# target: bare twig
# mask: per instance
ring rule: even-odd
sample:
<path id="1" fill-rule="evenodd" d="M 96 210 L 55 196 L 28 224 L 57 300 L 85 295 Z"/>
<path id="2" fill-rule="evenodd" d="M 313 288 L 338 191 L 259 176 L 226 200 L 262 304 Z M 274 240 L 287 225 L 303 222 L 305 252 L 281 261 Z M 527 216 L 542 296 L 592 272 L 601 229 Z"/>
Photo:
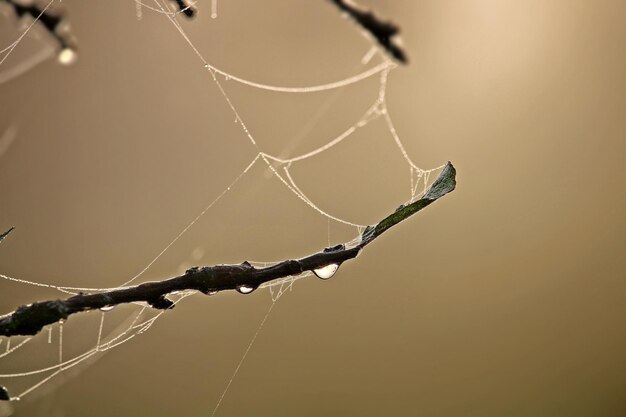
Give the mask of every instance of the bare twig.
<path id="1" fill-rule="evenodd" d="M 405 206 L 401 206 L 394 212 L 373 226 L 368 226 L 362 233 L 360 242 L 352 247 L 338 245 L 297 260 L 287 260 L 266 268 L 256 268 L 247 262 L 235 265 L 220 265 L 190 268 L 183 275 L 161 281 L 151 282 L 101 293 L 87 294 L 79 294 L 63 300 L 59 299 L 39 302 L 18 307 L 15 311 L 0 318 L 0 335 L 8 336 L 37 334 L 45 326 L 67 318 L 71 314 L 132 302 L 145 302 L 158 309 L 168 309 L 173 307 L 173 303 L 165 297 L 174 291 L 195 290 L 207 294 L 225 290 L 236 290 L 246 294 L 266 282 L 285 277 L 298 275 L 305 271 L 314 270 L 333 264 L 338 265 L 345 261 L 356 257 L 362 249 L 390 228 L 424 208 L 453 190 L 456 185 L 456 170 L 449 161 L 436 180 L 422 198 Z"/>
<path id="2" fill-rule="evenodd" d="M 183 13 L 186 17 L 191 18 L 195 16 L 196 10 L 192 6 L 187 4 L 186 0 L 171 0 L 174 1 L 179 9 L 179 11 Z"/>
<path id="3" fill-rule="evenodd" d="M 13 227 L 11 227 L 5 232 L 1 234 L 0 235 L 0 242 L 1 242 L 15 229 L 14 225 Z"/>
<path id="4" fill-rule="evenodd" d="M 3 0 L 13 8 L 16 15 L 20 18 L 27 15 L 34 19 L 38 20 L 52 37 L 56 39 L 62 49 L 71 48 L 69 49 L 74 49 L 67 38 L 63 36 L 59 33 L 59 27 L 64 18 L 62 14 L 50 12 L 46 9 L 43 9 L 34 4 L 24 4 L 14 0 Z"/>
<path id="5" fill-rule="evenodd" d="M 397 36 L 401 29 L 394 23 L 389 21 L 385 21 L 378 17 L 373 11 L 364 9 L 350 0 L 331 0 L 340 10 L 346 13 L 350 16 L 364 29 L 371 34 L 382 47 L 397 60 L 402 63 L 407 63 L 408 59 L 406 54 L 403 49 L 399 46 Z"/>

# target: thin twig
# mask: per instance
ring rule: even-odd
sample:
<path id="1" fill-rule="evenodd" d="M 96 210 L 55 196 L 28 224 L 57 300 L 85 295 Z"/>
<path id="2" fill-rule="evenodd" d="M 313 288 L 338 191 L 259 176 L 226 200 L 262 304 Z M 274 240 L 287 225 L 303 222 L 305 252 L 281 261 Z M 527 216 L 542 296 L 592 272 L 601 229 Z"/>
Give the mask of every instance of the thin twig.
<path id="1" fill-rule="evenodd" d="M 0 235 L 0 242 L 2 242 L 15 228 L 16 227 L 12 226 L 5 232 L 1 234 Z"/>
<path id="2" fill-rule="evenodd" d="M 192 6 L 187 4 L 186 0 L 171 0 L 175 2 L 179 10 L 179 12 L 183 13 L 187 18 L 191 18 L 195 16 L 196 10 Z"/>
<path id="3" fill-rule="evenodd" d="M 62 49 L 70 48 L 70 44 L 68 40 L 58 32 L 59 27 L 64 18 L 64 14 L 50 12 L 50 11 L 41 8 L 34 4 L 23 4 L 14 0 L 3 0 L 13 7 L 14 11 L 18 18 L 20 18 L 27 15 L 34 19 L 38 20 L 52 37 L 56 39 Z"/>

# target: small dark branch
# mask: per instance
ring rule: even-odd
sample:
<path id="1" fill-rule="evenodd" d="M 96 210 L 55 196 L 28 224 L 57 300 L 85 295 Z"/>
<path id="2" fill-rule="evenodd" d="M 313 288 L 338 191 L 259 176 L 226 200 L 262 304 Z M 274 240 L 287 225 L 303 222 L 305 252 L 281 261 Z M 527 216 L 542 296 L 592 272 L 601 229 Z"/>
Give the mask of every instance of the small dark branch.
<path id="1" fill-rule="evenodd" d="M 0 235 L 0 242 L 2 242 L 15 228 L 16 227 L 12 227 L 5 232 L 1 234 Z"/>
<path id="2" fill-rule="evenodd" d="M 161 281 L 143 283 L 139 285 L 102 293 L 76 295 L 64 300 L 50 300 L 18 307 L 15 311 L 0 318 L 0 336 L 35 335 L 45 326 L 62 320 L 75 313 L 134 302 L 145 302 L 158 309 L 170 309 L 174 304 L 165 296 L 175 291 L 196 290 L 206 294 L 226 290 L 236 290 L 247 293 L 269 281 L 299 274 L 334 264 L 338 265 L 357 256 L 362 249 L 391 227 L 403 221 L 453 190 L 456 185 L 454 168 L 449 161 L 436 180 L 422 198 L 397 210 L 373 226 L 368 227 L 362 234 L 360 243 L 352 247 L 338 245 L 297 260 L 287 260 L 266 268 L 256 268 L 247 262 L 235 265 L 220 265 L 190 268 L 183 275 Z"/>
<path id="3" fill-rule="evenodd" d="M 0 385 L 0 401 L 8 401 L 10 400 L 10 396 L 8 392 L 4 386 Z"/>
<path id="4" fill-rule="evenodd" d="M 195 16 L 196 11 L 191 5 L 187 5 L 186 1 L 184 0 L 173 0 L 176 4 L 179 9 L 179 11 L 183 13 L 186 17 L 191 18 Z"/>
<path id="5" fill-rule="evenodd" d="M 150 306 L 156 309 L 161 309 L 163 310 L 170 309 L 174 308 L 175 304 L 164 296 L 161 296 L 153 300 L 147 300 L 150 305 Z"/>
<path id="6" fill-rule="evenodd" d="M 45 10 L 34 4 L 28 4 L 20 2 L 16 0 L 3 0 L 12 7 L 17 17 L 29 16 L 33 19 L 38 19 L 38 21 L 46 30 L 59 44 L 62 50 L 65 49 L 75 49 L 67 37 L 61 34 L 60 27 L 65 17 L 64 15 L 57 12 L 55 13 L 48 10 Z"/>
<path id="7" fill-rule="evenodd" d="M 331 0 L 339 9 L 350 16 L 364 29 L 371 34 L 384 49 L 398 61 L 405 64 L 409 61 L 403 49 L 397 43 L 400 29 L 397 25 L 390 21 L 385 21 L 378 17 L 373 11 L 364 9 L 350 0 Z"/>

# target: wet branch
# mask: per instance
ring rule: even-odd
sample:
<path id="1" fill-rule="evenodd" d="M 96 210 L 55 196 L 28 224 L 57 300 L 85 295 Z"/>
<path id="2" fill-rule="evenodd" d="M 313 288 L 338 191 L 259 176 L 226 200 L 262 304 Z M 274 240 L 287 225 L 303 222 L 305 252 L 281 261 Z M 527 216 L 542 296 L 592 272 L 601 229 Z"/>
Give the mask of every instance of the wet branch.
<path id="1" fill-rule="evenodd" d="M 0 318 L 0 336 L 36 335 L 45 326 L 67 318 L 72 314 L 125 303 L 138 302 L 146 302 L 154 308 L 161 309 L 173 308 L 174 303 L 165 296 L 175 291 L 194 290 L 207 294 L 225 290 L 237 290 L 243 293 L 250 292 L 266 282 L 335 264 L 339 265 L 343 262 L 356 257 L 362 249 L 390 228 L 406 219 L 455 189 L 456 183 L 455 176 L 457 171 L 449 161 L 438 177 L 422 198 L 398 209 L 373 226 L 368 226 L 362 233 L 360 243 L 353 247 L 348 248 L 344 245 L 335 246 L 297 260 L 287 260 L 266 268 L 257 268 L 246 262 L 234 265 L 220 265 L 190 268 L 183 275 L 161 281 L 148 282 L 135 286 L 100 293 L 76 295 L 63 300 L 59 299 L 37 302 L 19 307 L 14 311 Z"/>

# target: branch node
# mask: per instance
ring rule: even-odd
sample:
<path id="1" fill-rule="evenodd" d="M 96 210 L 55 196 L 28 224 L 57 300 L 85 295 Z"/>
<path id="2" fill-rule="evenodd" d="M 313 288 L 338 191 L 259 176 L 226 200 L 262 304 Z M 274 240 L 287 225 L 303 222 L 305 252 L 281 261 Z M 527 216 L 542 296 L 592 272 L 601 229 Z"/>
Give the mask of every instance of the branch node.
<path id="1" fill-rule="evenodd" d="M 185 275 L 191 275 L 199 271 L 200 269 L 200 267 L 196 266 L 190 268 L 185 271 Z"/>
<path id="2" fill-rule="evenodd" d="M 252 265 L 246 260 L 244 260 L 240 265 L 243 267 L 247 269 L 254 269 L 256 268 Z"/>
<path id="3" fill-rule="evenodd" d="M 0 319 L 0 335 L 9 336 L 18 334 L 25 335 L 35 335 L 45 326 L 66 319 L 72 312 L 62 300 L 58 299 L 19 306 L 13 313 Z"/>
<path id="4" fill-rule="evenodd" d="M 175 305 L 172 301 L 168 299 L 164 296 L 160 296 L 160 297 L 150 300 L 148 302 L 153 308 L 162 310 L 173 309 Z"/>
<path id="5" fill-rule="evenodd" d="M 296 260 L 289 260 L 286 265 L 288 270 L 290 271 L 289 275 L 297 275 L 305 271 L 300 261 Z"/>
<path id="6" fill-rule="evenodd" d="M 375 228 L 370 225 L 368 225 L 363 231 L 361 235 L 361 241 L 364 242 L 368 242 L 374 238 L 375 236 L 374 231 L 375 233 Z"/>
<path id="7" fill-rule="evenodd" d="M 345 250 L 345 245 L 343 244 L 339 244 L 334 246 L 325 248 L 323 250 L 324 253 L 328 253 L 341 251 Z"/>

